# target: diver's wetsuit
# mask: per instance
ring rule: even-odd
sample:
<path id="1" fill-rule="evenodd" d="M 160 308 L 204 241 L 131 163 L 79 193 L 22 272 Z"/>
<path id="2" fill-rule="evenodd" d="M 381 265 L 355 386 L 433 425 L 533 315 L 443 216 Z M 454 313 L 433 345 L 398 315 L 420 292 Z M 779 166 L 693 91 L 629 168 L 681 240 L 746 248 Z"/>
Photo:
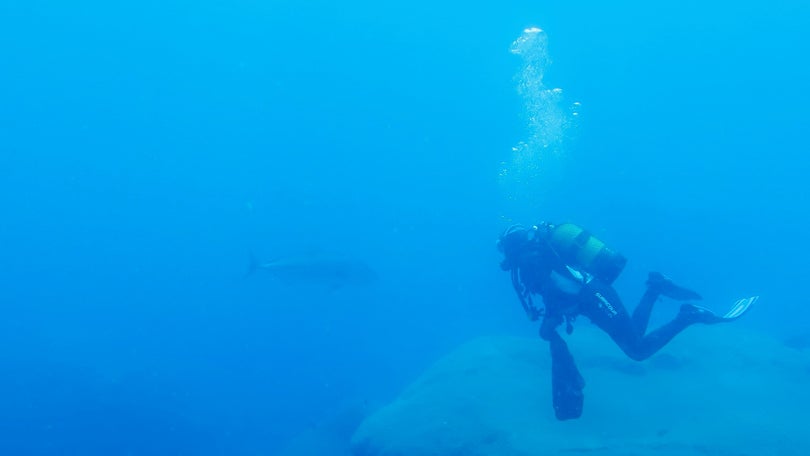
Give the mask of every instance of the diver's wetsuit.
<path id="1" fill-rule="evenodd" d="M 552 359 L 552 389 L 555 411 L 559 419 L 568 419 L 580 417 L 582 410 L 584 381 L 578 370 L 565 342 L 556 330 L 564 321 L 568 323 L 567 331 L 571 331 L 570 321 L 578 315 L 584 315 L 609 335 L 612 339 L 631 359 L 642 361 L 654 354 L 687 327 L 696 322 L 687 315 L 679 314 L 675 319 L 650 333 L 646 333 L 653 305 L 662 293 L 659 285 L 650 284 L 632 315 L 628 313 L 612 286 L 596 278 L 580 272 L 564 264 L 553 250 L 544 242 L 529 242 L 519 253 L 513 252 L 510 263 L 501 266 L 512 271 L 512 280 L 524 306 L 534 319 L 540 314 L 534 308 L 530 297 L 535 294 L 542 296 L 545 309 L 539 335 L 549 342 Z"/>
<path id="2" fill-rule="evenodd" d="M 693 322 L 680 315 L 668 323 L 649 333 L 646 333 L 653 305 L 660 296 L 660 292 L 649 286 L 631 317 L 613 288 L 597 279 L 593 279 L 584 287 L 580 297 L 579 313 L 587 317 L 595 324 L 609 335 L 612 339 L 631 359 L 639 361 L 646 359 L 653 355 Z"/>
<path id="3" fill-rule="evenodd" d="M 613 287 L 594 277 L 589 277 L 561 263 L 550 249 L 540 245 L 523 257 L 518 265 L 518 272 L 525 294 L 540 294 L 546 307 L 540 334 L 544 339 L 549 340 L 554 329 L 565 321 L 579 315 L 584 315 L 609 335 L 632 360 L 643 360 L 654 354 L 680 332 L 693 323 L 690 319 L 679 317 L 650 333 L 646 333 L 653 305 L 662 294 L 656 286 L 649 286 L 632 315 L 627 311 Z"/>

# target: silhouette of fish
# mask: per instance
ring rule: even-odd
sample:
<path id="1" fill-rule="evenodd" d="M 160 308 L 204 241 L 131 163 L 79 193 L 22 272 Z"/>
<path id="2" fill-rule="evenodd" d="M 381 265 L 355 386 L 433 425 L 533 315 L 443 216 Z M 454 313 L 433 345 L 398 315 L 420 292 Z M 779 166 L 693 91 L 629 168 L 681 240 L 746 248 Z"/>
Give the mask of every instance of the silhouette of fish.
<path id="1" fill-rule="evenodd" d="M 340 288 L 346 286 L 364 286 L 375 282 L 378 278 L 376 272 L 364 262 L 354 259 L 336 256 L 304 256 L 281 258 L 266 262 L 260 261 L 255 255 L 251 254 L 248 270 L 246 276 L 250 276 L 261 270 L 267 271 L 285 282 L 308 282 L 321 283 L 333 288 Z"/>

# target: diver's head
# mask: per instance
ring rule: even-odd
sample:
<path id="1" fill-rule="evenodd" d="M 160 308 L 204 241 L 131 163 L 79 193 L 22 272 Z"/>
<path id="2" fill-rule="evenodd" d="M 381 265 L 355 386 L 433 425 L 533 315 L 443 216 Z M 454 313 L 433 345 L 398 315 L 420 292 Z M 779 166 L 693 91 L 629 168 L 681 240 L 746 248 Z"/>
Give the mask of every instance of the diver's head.
<path id="1" fill-rule="evenodd" d="M 547 222 L 541 222 L 530 227 L 526 227 L 521 225 L 513 225 L 506 229 L 499 238 L 496 243 L 496 247 L 505 256 L 500 266 L 504 270 L 510 270 L 521 266 L 522 259 L 544 245 L 548 245 L 549 239 L 556 226 Z"/>
<path id="2" fill-rule="evenodd" d="M 505 230 L 496 242 L 496 248 L 505 256 L 500 265 L 503 270 L 510 270 L 519 266 L 519 261 L 523 253 L 528 246 L 531 238 L 531 232 L 534 228 L 527 228 L 521 225 L 513 225 Z"/>

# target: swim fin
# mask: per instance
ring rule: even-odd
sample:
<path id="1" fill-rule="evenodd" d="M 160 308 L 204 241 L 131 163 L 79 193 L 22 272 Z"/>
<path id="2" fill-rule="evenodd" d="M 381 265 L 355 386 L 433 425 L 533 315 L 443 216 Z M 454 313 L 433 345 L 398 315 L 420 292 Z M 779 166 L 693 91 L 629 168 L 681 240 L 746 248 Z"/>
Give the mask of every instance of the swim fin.
<path id="1" fill-rule="evenodd" d="M 738 318 L 748 311 L 751 305 L 755 304 L 758 300 L 760 296 L 755 296 L 751 297 L 745 298 L 736 301 L 729 311 L 721 318 L 728 321 L 734 320 Z"/>
<path id="2" fill-rule="evenodd" d="M 687 304 L 681 305 L 680 314 L 683 318 L 688 318 L 692 320 L 696 323 L 700 323 L 711 324 L 729 322 L 736 320 L 749 310 L 750 306 L 758 301 L 759 296 L 754 296 L 737 300 L 728 311 L 721 316 L 716 314 L 712 311 L 704 307 Z"/>
<path id="3" fill-rule="evenodd" d="M 578 370 L 573 358 L 566 344 L 556 332 L 550 341 L 552 364 L 551 368 L 552 380 L 552 402 L 557 420 L 566 420 L 579 418 L 582 414 L 584 401 L 583 391 L 585 384 L 584 379 Z"/>

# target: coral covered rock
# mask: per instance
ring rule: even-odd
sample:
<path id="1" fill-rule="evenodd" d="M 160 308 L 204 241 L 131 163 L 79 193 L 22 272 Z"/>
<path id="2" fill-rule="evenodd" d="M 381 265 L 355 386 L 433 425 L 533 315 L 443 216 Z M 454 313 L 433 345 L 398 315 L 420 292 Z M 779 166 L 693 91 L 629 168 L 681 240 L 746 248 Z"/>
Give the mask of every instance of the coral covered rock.
<path id="1" fill-rule="evenodd" d="M 568 342 L 586 380 L 584 413 L 580 419 L 562 422 L 555 420 L 551 404 L 548 345 L 539 339 L 500 337 L 480 338 L 463 345 L 433 365 L 394 401 L 362 422 L 352 438 L 352 452 L 357 456 L 417 456 L 440 455 L 489 456 L 529 456 L 584 453 L 608 456 L 658 454 L 668 456 L 703 454 L 720 455 L 810 455 L 810 445 L 805 435 L 810 409 L 810 354 L 789 348 L 773 339 L 730 326 L 692 328 L 651 359 L 640 363 L 627 359 L 605 335 L 588 326 L 578 328 Z"/>

